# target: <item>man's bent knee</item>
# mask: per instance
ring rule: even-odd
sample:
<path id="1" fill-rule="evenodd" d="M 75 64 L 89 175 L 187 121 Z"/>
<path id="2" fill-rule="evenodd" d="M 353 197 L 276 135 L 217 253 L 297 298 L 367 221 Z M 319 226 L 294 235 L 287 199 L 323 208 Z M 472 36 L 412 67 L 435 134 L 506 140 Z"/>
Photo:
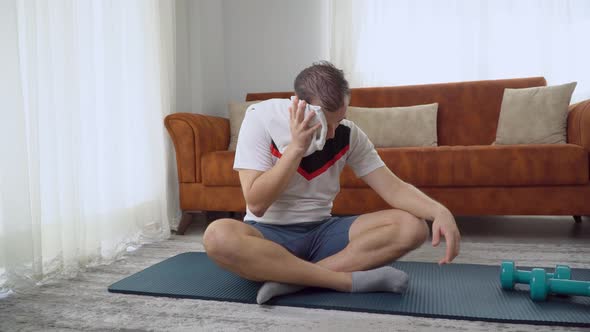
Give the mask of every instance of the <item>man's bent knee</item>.
<path id="1" fill-rule="evenodd" d="M 421 246 L 425 242 L 426 242 L 429 237 L 429 229 L 427 224 L 425 220 L 412 216 L 408 222 L 409 229 L 408 227 L 409 234 L 408 238 L 410 241 L 409 245 L 410 249 L 415 249 Z"/>
<path id="2" fill-rule="evenodd" d="M 234 225 L 233 225 L 236 221 L 232 219 L 220 219 L 211 223 L 207 228 L 203 236 L 203 243 L 208 256 L 209 256 L 215 260 L 220 260 L 225 262 L 232 259 L 233 254 L 236 252 L 238 244 L 239 236 L 236 231 Z"/>
<path id="3" fill-rule="evenodd" d="M 397 219 L 397 226 L 393 230 L 399 239 L 396 244 L 397 248 L 400 249 L 400 244 L 403 249 L 408 251 L 413 250 L 421 246 L 428 238 L 430 231 L 424 219 L 419 218 L 407 212 L 398 210 Z"/>

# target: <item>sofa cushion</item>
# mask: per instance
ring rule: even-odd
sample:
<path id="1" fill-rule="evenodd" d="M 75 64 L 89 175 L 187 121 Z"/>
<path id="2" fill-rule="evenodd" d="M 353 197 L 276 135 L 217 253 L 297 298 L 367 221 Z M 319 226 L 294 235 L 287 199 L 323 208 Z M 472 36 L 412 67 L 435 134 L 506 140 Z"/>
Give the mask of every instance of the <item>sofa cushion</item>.
<path id="1" fill-rule="evenodd" d="M 426 187 L 463 186 L 508 186 L 586 184 L 589 180 L 588 154 L 582 147 L 571 144 L 562 145 L 523 145 L 501 146 L 453 146 L 410 148 L 390 148 L 378 149 L 378 153 L 392 171 L 402 179 L 414 185 Z M 341 177 L 341 187 L 365 187 L 364 182 L 356 177 L 349 167 L 345 167 Z"/>
<path id="2" fill-rule="evenodd" d="M 437 146 L 437 117 L 438 103 L 403 107 L 377 108 L 366 108 L 349 106 L 346 115 L 347 119 L 355 123 L 369 138 L 376 148 L 387 147 L 402 147 Z"/>
<path id="3" fill-rule="evenodd" d="M 230 130 L 230 141 L 228 149 L 230 151 L 235 151 L 236 149 L 239 133 L 240 128 L 245 116 L 245 113 L 248 107 L 252 104 L 258 103 L 260 101 L 251 101 L 247 102 L 230 102 L 228 105 L 229 114 Z"/>
<path id="4" fill-rule="evenodd" d="M 495 144 L 566 144 L 566 139 L 568 107 L 577 82 L 555 86 L 518 89 L 505 89 L 501 106 Z"/>
<path id="5" fill-rule="evenodd" d="M 405 148 L 381 148 L 376 150 L 391 170 L 402 179 L 416 186 L 429 187 L 462 186 L 512 186 L 535 185 L 572 185 L 587 184 L 589 180 L 589 171 L 588 154 L 582 147 L 572 144 L 562 144 L 558 145 L 452 146 Z M 217 151 L 203 155 L 202 165 L 203 183 L 209 186 L 240 186 L 238 173 L 232 169 L 235 151 Z M 340 178 L 341 187 L 365 187 L 364 182 L 355 176 L 350 167 L 346 166 Z"/>

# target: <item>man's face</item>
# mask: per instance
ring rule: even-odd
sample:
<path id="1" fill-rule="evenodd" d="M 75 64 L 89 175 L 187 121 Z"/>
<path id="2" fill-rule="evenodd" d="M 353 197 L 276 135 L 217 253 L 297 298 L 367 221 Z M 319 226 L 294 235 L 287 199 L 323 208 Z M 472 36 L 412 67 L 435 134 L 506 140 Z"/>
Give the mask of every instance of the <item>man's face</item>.
<path id="1" fill-rule="evenodd" d="M 348 107 L 350 96 L 346 96 L 343 106 L 336 111 L 325 111 L 323 108 L 322 111 L 326 118 L 328 124 L 328 128 L 327 132 L 326 139 L 331 139 L 335 137 L 335 131 L 338 126 L 342 120 L 346 118 L 346 112 Z M 318 101 L 312 100 L 312 105 L 319 105 L 314 103 Z"/>

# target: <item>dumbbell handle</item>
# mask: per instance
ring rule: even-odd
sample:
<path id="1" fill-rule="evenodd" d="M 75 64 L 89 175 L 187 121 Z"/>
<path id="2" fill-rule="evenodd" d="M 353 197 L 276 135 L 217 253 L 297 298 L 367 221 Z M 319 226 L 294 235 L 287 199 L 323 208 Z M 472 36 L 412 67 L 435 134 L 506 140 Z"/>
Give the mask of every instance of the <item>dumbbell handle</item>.
<path id="1" fill-rule="evenodd" d="M 519 283 L 529 283 L 531 278 L 531 271 L 521 270 L 516 270 L 516 282 Z M 547 278 L 555 278 L 555 277 L 554 273 L 546 273 Z"/>
<path id="2" fill-rule="evenodd" d="M 586 281 L 571 280 L 553 279 L 548 280 L 549 288 L 550 292 L 565 295 L 573 295 L 590 296 L 590 282 Z"/>

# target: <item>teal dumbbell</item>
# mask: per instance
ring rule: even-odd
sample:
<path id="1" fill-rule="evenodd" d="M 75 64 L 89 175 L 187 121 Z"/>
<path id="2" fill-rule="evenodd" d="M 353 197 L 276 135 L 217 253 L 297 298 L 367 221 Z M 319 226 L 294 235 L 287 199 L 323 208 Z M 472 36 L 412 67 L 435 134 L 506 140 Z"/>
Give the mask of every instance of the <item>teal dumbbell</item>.
<path id="1" fill-rule="evenodd" d="M 529 284 L 531 277 L 531 271 L 517 270 L 513 261 L 503 261 L 501 265 L 501 276 L 500 276 L 502 288 L 508 290 L 513 289 L 516 283 L 520 283 Z M 565 279 L 563 280 L 571 279 L 571 270 L 569 266 L 563 265 L 557 265 L 554 273 L 547 273 L 547 278 L 560 279 Z"/>
<path id="2" fill-rule="evenodd" d="M 590 296 L 590 281 L 567 280 L 548 278 L 544 269 L 536 268 L 531 271 L 530 294 L 533 301 L 542 301 L 546 299 L 548 295 L 552 293 L 556 294 L 565 295 Z"/>

